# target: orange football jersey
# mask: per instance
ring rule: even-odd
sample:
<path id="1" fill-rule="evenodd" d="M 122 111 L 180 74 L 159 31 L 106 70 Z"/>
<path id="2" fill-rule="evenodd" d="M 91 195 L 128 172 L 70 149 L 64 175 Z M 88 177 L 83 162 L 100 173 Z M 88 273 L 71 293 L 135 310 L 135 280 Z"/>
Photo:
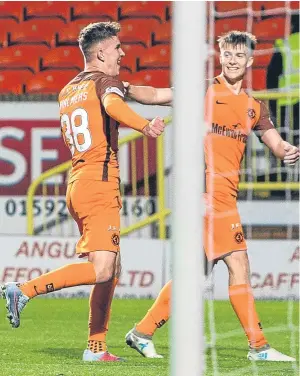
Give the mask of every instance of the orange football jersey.
<path id="1" fill-rule="evenodd" d="M 270 117 L 269 112 L 263 103 L 249 96 L 243 89 L 240 94 L 236 95 L 227 87 L 222 76 L 215 77 L 213 84 L 208 88 L 205 101 L 205 118 L 208 129 L 206 135 L 204 148 L 205 152 L 206 172 L 206 192 L 213 196 L 237 196 L 239 179 L 240 167 L 244 154 L 247 140 L 251 131 L 264 131 L 274 127 Z"/>
<path id="2" fill-rule="evenodd" d="M 105 95 L 111 93 L 124 97 L 124 87 L 121 81 L 116 77 L 112 77 L 98 71 L 93 72 L 81 72 L 60 91 L 59 98 L 61 129 L 65 144 L 69 147 L 72 157 L 72 168 L 69 178 L 69 183 L 79 179 L 86 179 L 108 181 L 118 181 L 119 177 L 118 150 L 118 123 L 106 114 L 102 101 Z"/>

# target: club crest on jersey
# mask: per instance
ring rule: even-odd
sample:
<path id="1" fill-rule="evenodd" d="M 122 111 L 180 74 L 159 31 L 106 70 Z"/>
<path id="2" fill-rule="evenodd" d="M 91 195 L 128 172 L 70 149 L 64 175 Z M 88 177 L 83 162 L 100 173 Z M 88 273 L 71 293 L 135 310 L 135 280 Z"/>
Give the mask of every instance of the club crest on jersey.
<path id="1" fill-rule="evenodd" d="M 243 242 L 244 238 L 243 233 L 241 232 L 237 232 L 234 236 L 236 243 L 241 244 Z"/>
<path id="2" fill-rule="evenodd" d="M 111 238 L 112 242 L 113 245 L 115 246 L 119 246 L 120 242 L 120 238 L 118 234 L 114 233 Z"/>
<path id="3" fill-rule="evenodd" d="M 250 119 L 254 119 L 256 117 L 256 113 L 254 109 L 250 108 L 248 108 L 247 111 L 247 113 Z"/>

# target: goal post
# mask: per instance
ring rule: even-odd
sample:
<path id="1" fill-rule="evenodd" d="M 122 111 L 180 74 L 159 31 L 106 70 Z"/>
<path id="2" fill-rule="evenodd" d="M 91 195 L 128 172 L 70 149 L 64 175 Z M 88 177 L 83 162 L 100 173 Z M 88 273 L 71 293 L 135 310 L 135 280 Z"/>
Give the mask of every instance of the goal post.
<path id="1" fill-rule="evenodd" d="M 204 209 L 202 194 L 204 187 L 204 170 L 203 141 L 205 129 L 204 118 L 205 71 L 206 51 L 205 35 L 206 25 L 206 2 L 184 2 L 173 2 L 174 12 L 173 37 L 173 64 L 174 106 L 173 161 L 174 165 L 172 191 L 172 243 L 173 265 L 172 310 L 171 337 L 171 376 L 180 376 L 184 375 L 197 376 L 204 374 L 204 346 L 203 335 L 204 309 L 202 296 L 204 283 L 202 235 L 202 221 Z"/>

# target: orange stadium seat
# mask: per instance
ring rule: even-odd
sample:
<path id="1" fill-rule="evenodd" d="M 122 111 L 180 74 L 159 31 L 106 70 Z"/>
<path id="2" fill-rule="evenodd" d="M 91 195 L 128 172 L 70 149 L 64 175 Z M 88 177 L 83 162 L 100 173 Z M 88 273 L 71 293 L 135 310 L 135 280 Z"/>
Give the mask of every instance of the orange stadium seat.
<path id="1" fill-rule="evenodd" d="M 0 69 L 7 68 L 13 69 L 17 68 L 22 69 L 27 69 L 33 72 L 39 71 L 39 66 L 40 56 L 47 51 L 48 51 L 48 47 L 44 45 L 39 45 L 35 46 L 29 45 L 16 45 L 18 46 L 13 46 L 5 48 L 0 50 Z"/>
<path id="2" fill-rule="evenodd" d="M 172 39 L 172 26 L 171 22 L 166 22 L 161 25 L 158 26 L 152 33 L 152 39 L 151 44 L 154 46 L 160 44 L 170 44 Z"/>
<path id="3" fill-rule="evenodd" d="M 132 1 L 125 1 L 119 3 L 118 15 L 118 19 L 120 20 L 128 18 L 154 18 L 160 21 L 164 21 L 166 18 L 166 5 L 164 1 L 144 1 L 140 2 Z"/>
<path id="4" fill-rule="evenodd" d="M 58 71 L 57 70 L 53 71 L 48 70 L 41 72 L 37 73 L 34 77 L 26 81 L 25 86 L 25 92 L 28 94 L 58 94 L 65 85 L 70 81 L 78 74 L 78 70 Z"/>
<path id="5" fill-rule="evenodd" d="M 18 95 L 23 94 L 23 83 L 31 77 L 33 77 L 33 73 L 28 70 L 0 70 L 0 94 L 13 94 Z"/>
<path id="6" fill-rule="evenodd" d="M 166 45 L 158 45 L 147 49 L 147 51 L 142 55 L 138 58 L 138 62 L 137 64 L 138 70 L 149 69 L 170 69 L 171 65 L 171 50 L 170 46 Z"/>
<path id="7" fill-rule="evenodd" d="M 3 1 L 5 2 L 0 2 L 0 19 L 10 18 L 15 20 L 18 22 L 23 20 L 23 8 L 24 2 L 20 1 Z"/>
<path id="8" fill-rule="evenodd" d="M 36 19 L 34 20 L 30 20 L 22 23 L 9 32 L 8 37 L 8 45 L 21 44 L 44 44 L 49 46 L 53 45 L 54 41 L 55 31 L 62 28 L 65 25 L 63 21 L 58 19 L 52 19 L 50 23 L 42 19 Z"/>
<path id="9" fill-rule="evenodd" d="M 215 25 L 215 36 L 217 37 L 231 30 L 234 24 L 234 29 L 242 31 L 246 31 L 247 29 L 247 19 L 242 17 L 240 18 L 235 18 L 233 19 L 229 18 L 216 20 Z"/>
<path id="10" fill-rule="evenodd" d="M 273 18 L 269 18 L 261 21 L 257 23 L 254 23 L 253 28 L 253 32 L 259 41 L 274 41 L 275 39 L 284 37 L 285 33 L 285 27 L 286 19 L 284 18 L 279 17 L 275 17 Z"/>
<path id="11" fill-rule="evenodd" d="M 272 9 L 279 8 L 285 8 L 285 1 L 253 1 L 252 4 L 252 9 L 255 11 L 259 11 Z"/>
<path id="12" fill-rule="evenodd" d="M 267 67 L 269 64 L 271 60 L 272 56 L 274 52 L 273 44 L 269 43 L 262 43 L 258 44 L 255 50 L 253 55 L 254 57 L 254 66 L 257 67 Z"/>
<path id="13" fill-rule="evenodd" d="M 80 71 L 83 70 L 84 64 L 83 57 L 81 52 L 78 47 L 68 46 L 64 46 L 60 47 L 54 48 L 47 52 L 42 56 L 40 70 L 53 69 L 76 69 Z"/>
<path id="14" fill-rule="evenodd" d="M 168 21 L 172 19 L 172 13 L 173 9 L 172 7 L 172 3 L 173 2 L 169 1 L 164 2 L 166 3 L 166 21 Z"/>
<path id="15" fill-rule="evenodd" d="M 216 1 L 214 2 L 215 6 L 215 10 L 218 12 L 231 12 L 237 10 L 245 9 L 245 13 L 246 13 L 247 5 L 247 1 Z"/>
<path id="16" fill-rule="evenodd" d="M 145 70 L 134 73 L 130 79 L 129 82 L 136 85 L 150 85 L 156 87 L 170 87 L 170 70 Z"/>
<path id="17" fill-rule="evenodd" d="M 266 69 L 256 68 L 252 68 L 252 70 L 248 70 L 244 81 L 243 82 L 243 87 L 249 89 L 257 91 L 266 89 L 266 77 L 267 71 Z M 248 88 L 248 81 L 249 79 L 249 84 L 250 86 Z M 252 74 L 252 79 L 251 77 Z"/>
<path id="18" fill-rule="evenodd" d="M 65 21 L 70 21 L 70 7 L 68 2 L 62 1 L 31 1 L 25 3 L 24 12 L 24 19 L 26 20 L 36 18 L 57 18 L 61 19 Z"/>
<path id="19" fill-rule="evenodd" d="M 145 53 L 147 50 L 147 48 L 141 45 L 131 44 L 123 44 L 122 42 L 122 46 L 121 46 L 126 56 L 128 55 L 136 57 L 138 57 Z"/>
<path id="20" fill-rule="evenodd" d="M 146 19 L 141 22 L 141 20 L 135 19 L 128 19 L 120 21 L 121 26 L 121 30 L 119 36 L 121 43 L 132 44 L 140 44 L 146 47 L 151 45 L 151 32 L 158 26 L 158 21 L 154 19 Z"/>
<path id="21" fill-rule="evenodd" d="M 78 45 L 78 37 L 81 30 L 83 28 L 89 24 L 94 22 L 98 22 L 98 19 L 86 18 L 81 18 L 83 19 L 78 19 L 69 23 L 62 29 L 56 32 L 55 39 L 55 44 L 58 48 L 58 46 L 67 45 Z"/>
<path id="22" fill-rule="evenodd" d="M 117 3 L 110 1 L 99 1 L 89 2 L 91 1 L 85 2 L 83 1 L 77 2 L 74 1 L 70 3 L 71 9 L 71 20 L 74 20 L 82 18 L 96 18 L 100 21 L 117 21 Z"/>
<path id="23" fill-rule="evenodd" d="M 125 69 L 129 71 L 130 72 L 135 72 L 137 69 L 137 57 L 134 55 L 128 54 L 124 56 L 121 61 L 121 66 L 123 70 Z"/>
<path id="24" fill-rule="evenodd" d="M 15 19 L 10 18 L 12 19 L 1 19 L 0 22 L 0 45 L 3 46 L 7 46 L 7 37 L 8 31 L 13 30 L 16 26 L 17 28 L 18 24 Z"/>

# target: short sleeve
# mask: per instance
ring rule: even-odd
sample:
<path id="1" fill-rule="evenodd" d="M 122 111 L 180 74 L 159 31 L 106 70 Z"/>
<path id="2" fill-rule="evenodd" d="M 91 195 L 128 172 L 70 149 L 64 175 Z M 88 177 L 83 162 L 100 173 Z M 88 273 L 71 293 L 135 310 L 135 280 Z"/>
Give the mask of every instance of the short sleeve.
<path id="1" fill-rule="evenodd" d="M 122 82 L 116 77 L 105 75 L 98 75 L 100 76 L 95 79 L 96 91 L 99 99 L 102 101 L 107 94 L 116 94 L 120 96 L 122 98 L 124 98 L 125 94 L 124 86 Z"/>
<path id="2" fill-rule="evenodd" d="M 254 131 L 258 131 L 259 132 L 274 128 L 274 124 L 272 120 L 271 119 L 269 111 L 265 104 L 263 102 L 259 102 L 260 104 L 260 116 L 254 128 Z"/>

